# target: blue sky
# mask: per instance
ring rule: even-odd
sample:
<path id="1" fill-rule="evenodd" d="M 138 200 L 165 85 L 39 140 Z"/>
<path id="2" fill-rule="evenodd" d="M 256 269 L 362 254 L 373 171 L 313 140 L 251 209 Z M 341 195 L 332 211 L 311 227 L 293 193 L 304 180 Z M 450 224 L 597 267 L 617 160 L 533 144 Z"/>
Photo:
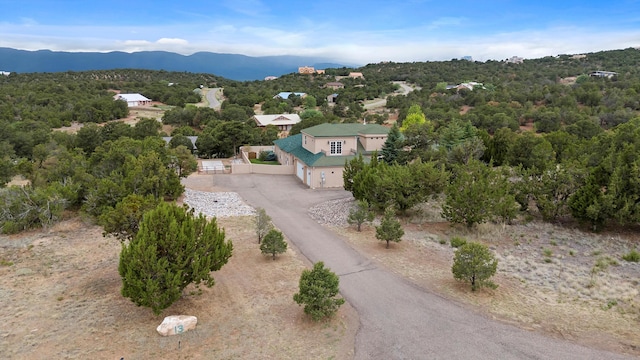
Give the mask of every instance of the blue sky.
<path id="1" fill-rule="evenodd" d="M 252 56 L 275 55 L 320 56 L 345 63 L 362 65 L 367 63 L 445 60 L 470 55 L 476 60 L 502 60 L 515 55 L 528 58 L 626 48 L 640 46 L 640 0 L 581 1 L 567 0 L 512 1 L 508 0 L 397 0 L 393 1 L 363 0 L 321 1 L 257 0 L 122 1 L 66 0 L 0 0 L 0 46 L 28 50 L 48 49 L 58 51 L 127 51 L 164 50 L 188 55 L 200 51 L 243 54 Z"/>

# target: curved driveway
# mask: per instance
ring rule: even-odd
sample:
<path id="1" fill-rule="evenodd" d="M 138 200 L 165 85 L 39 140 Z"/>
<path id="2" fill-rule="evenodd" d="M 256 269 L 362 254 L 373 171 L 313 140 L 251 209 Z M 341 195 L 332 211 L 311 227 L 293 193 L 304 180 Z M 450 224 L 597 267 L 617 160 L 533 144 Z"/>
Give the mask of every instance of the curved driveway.
<path id="1" fill-rule="evenodd" d="M 355 359 L 595 359 L 632 359 L 621 355 L 592 349 L 551 338 L 486 318 L 436 294 L 417 287 L 380 267 L 353 249 L 340 237 L 324 228 L 309 217 L 307 210 L 313 205 L 324 201 L 352 196 L 343 190 L 309 190 L 292 176 L 252 175 L 213 175 L 214 185 L 239 193 L 251 206 L 265 208 L 275 224 L 297 247 L 303 255 L 313 262 L 322 261 L 340 277 L 340 293 L 358 312 L 361 324 L 356 337 Z"/>
<path id="2" fill-rule="evenodd" d="M 220 109 L 221 105 L 221 103 L 219 99 L 219 96 L 221 96 L 222 90 L 222 88 L 210 88 L 206 93 L 206 97 L 210 107 L 214 109 Z"/>

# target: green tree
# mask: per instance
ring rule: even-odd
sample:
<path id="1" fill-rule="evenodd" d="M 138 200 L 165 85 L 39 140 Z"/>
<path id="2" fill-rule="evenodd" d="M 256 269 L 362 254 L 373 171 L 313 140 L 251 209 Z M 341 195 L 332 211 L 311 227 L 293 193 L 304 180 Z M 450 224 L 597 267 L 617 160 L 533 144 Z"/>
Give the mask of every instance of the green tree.
<path id="1" fill-rule="evenodd" d="M 537 136 L 532 132 L 527 131 L 516 138 L 507 155 L 507 159 L 510 165 L 515 166 L 522 165 L 524 169 L 535 169 L 537 173 L 542 173 L 554 163 L 555 155 L 552 146 L 545 138 Z"/>
<path id="2" fill-rule="evenodd" d="M 462 281 L 466 281 L 470 282 L 473 291 L 483 287 L 489 287 L 493 288 L 497 287 L 490 279 L 496 272 L 498 262 L 487 246 L 476 242 L 469 242 L 457 249 L 454 256 L 454 263 L 452 267 L 452 271 L 455 279 Z"/>
<path id="3" fill-rule="evenodd" d="M 364 169 L 365 163 L 361 152 L 358 156 L 350 160 L 345 160 L 345 164 L 343 172 L 343 184 L 345 190 L 348 191 L 353 192 L 353 183 L 355 177 L 358 173 Z"/>
<path id="4" fill-rule="evenodd" d="M 136 139 L 141 140 L 149 136 L 157 136 L 162 127 L 162 123 L 153 118 L 141 118 L 135 125 L 133 129 L 133 137 Z"/>
<path id="5" fill-rule="evenodd" d="M 324 267 L 324 262 L 316 262 L 312 270 L 304 269 L 299 282 L 299 292 L 293 295 L 293 300 L 300 305 L 304 305 L 304 312 L 309 315 L 315 322 L 323 318 L 332 316 L 346 300 L 336 297 L 339 291 L 339 277 L 329 269 Z"/>
<path id="6" fill-rule="evenodd" d="M 195 144 L 198 150 L 198 155 L 203 158 L 211 158 L 215 156 L 217 147 L 218 147 L 217 142 L 213 136 L 209 133 L 204 133 L 198 137 Z"/>
<path id="7" fill-rule="evenodd" d="M 355 206 L 350 209 L 349 214 L 347 220 L 350 225 L 357 224 L 357 231 L 360 232 L 361 230 L 361 225 L 366 222 L 370 222 L 374 220 L 375 215 L 373 211 L 370 210 L 369 205 L 367 201 L 363 199 L 364 200 L 358 200 Z"/>
<path id="8" fill-rule="evenodd" d="M 585 176 L 584 169 L 575 164 L 565 163 L 550 169 L 539 175 L 529 175 L 530 192 L 543 219 L 547 221 L 553 221 L 569 213 L 568 200 L 576 192 L 578 188 L 584 181 Z"/>
<path id="9" fill-rule="evenodd" d="M 122 199 L 116 206 L 105 211 L 98 217 L 98 222 L 103 228 L 103 236 L 111 235 L 122 241 L 133 239 L 139 230 L 139 226 L 145 212 L 153 209 L 158 205 L 158 200 L 149 195 L 145 197 L 140 195 L 132 194 Z"/>
<path id="10" fill-rule="evenodd" d="M 386 241 L 386 247 L 388 250 L 390 242 L 400 242 L 404 232 L 400 223 L 396 218 L 394 209 L 389 207 L 385 211 L 383 217 L 379 226 L 376 226 L 376 238 L 381 241 Z"/>
<path id="11" fill-rule="evenodd" d="M 263 254 L 272 256 L 273 260 L 275 260 L 277 254 L 285 253 L 287 249 L 287 243 L 284 239 L 282 232 L 272 229 L 264 236 L 264 239 L 260 245 L 260 249 Z"/>
<path id="12" fill-rule="evenodd" d="M 459 165 L 454 169 L 453 180 L 445 189 L 446 198 L 442 208 L 442 216 L 449 221 L 453 223 L 465 223 L 469 228 L 478 223 L 482 223 L 492 219 L 495 215 L 494 208 L 496 203 L 503 201 L 510 201 L 514 198 L 502 198 L 509 193 L 505 190 L 506 182 L 504 178 L 490 167 L 481 162 L 476 160 L 472 160 L 466 165 Z"/>
<path id="13" fill-rule="evenodd" d="M 256 208 L 255 224 L 255 228 L 256 234 L 258 238 L 258 244 L 260 244 L 264 236 L 270 232 L 274 227 L 271 221 L 271 217 L 267 214 L 264 208 Z"/>
<path id="14" fill-rule="evenodd" d="M 386 163 L 391 164 L 396 161 L 400 152 L 402 148 L 403 139 L 397 124 L 394 124 L 390 130 L 388 136 L 383 145 L 381 150 L 381 154 L 383 159 Z"/>
<path id="15" fill-rule="evenodd" d="M 420 106 L 421 105 L 413 104 L 409 109 L 405 118 L 402 122 L 402 125 L 400 129 L 403 132 L 408 128 L 413 125 L 418 125 L 426 123 L 426 118 Z"/>
<path id="16" fill-rule="evenodd" d="M 169 157 L 169 166 L 175 170 L 179 178 L 186 177 L 197 170 L 198 163 L 191 150 L 182 145 L 177 146 L 177 147 L 170 149 L 168 153 Z"/>
<path id="17" fill-rule="evenodd" d="M 183 146 L 187 148 L 191 152 L 195 151 L 194 150 L 194 145 L 190 139 L 186 136 L 181 134 L 178 134 L 173 136 L 169 142 L 169 147 L 173 149 L 173 148 L 177 148 L 179 146 Z"/>
<path id="18" fill-rule="evenodd" d="M 160 203 L 157 208 L 145 214 L 137 234 L 129 243 L 123 243 L 119 264 L 119 273 L 123 280 L 122 295 L 132 300 L 136 305 L 150 307 L 155 314 L 159 314 L 180 298 L 185 287 L 192 283 L 199 285 L 204 282 L 207 287 L 212 287 L 215 282 L 210 272 L 219 270 L 231 258 L 233 246 L 231 242 L 225 240 L 224 230 L 218 227 L 215 218 L 209 221 L 201 214 L 195 216 L 194 211 L 169 203 Z"/>

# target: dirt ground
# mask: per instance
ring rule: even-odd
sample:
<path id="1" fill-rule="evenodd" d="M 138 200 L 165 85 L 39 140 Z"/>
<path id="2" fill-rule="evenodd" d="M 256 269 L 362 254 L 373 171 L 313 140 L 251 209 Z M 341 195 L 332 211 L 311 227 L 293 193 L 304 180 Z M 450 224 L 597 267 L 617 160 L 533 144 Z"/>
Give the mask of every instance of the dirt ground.
<path id="1" fill-rule="evenodd" d="M 67 220 L 46 231 L 33 231 L 13 236 L 0 236 L 0 299 L 3 305 L 0 314 L 0 353 L 3 359 L 154 359 L 347 359 L 353 357 L 354 340 L 359 321 L 355 310 L 346 303 L 330 321 L 314 323 L 291 298 L 297 292 L 300 273 L 308 266 L 292 248 L 274 260 L 261 254 L 248 217 L 219 218 L 219 225 L 225 228 L 227 237 L 234 242 L 234 252 L 228 264 L 214 274 L 217 283 L 211 288 L 204 287 L 201 294 L 195 294 L 195 288 L 188 288 L 184 297 L 157 317 L 149 309 L 136 306 L 129 300 L 120 296 L 121 280 L 117 270 L 120 244 L 116 239 L 103 237 L 99 227 L 84 222 L 77 218 Z M 162 337 L 155 331 L 165 315 L 197 315 L 198 323 L 196 330 L 176 336 Z"/>
<path id="2" fill-rule="evenodd" d="M 163 106 L 163 104 L 156 102 L 149 106 L 133 107 L 129 109 L 129 113 L 128 117 L 122 119 L 114 120 L 112 121 L 121 121 L 129 125 L 133 126 L 142 118 L 152 118 L 160 121 L 163 115 L 165 110 L 160 107 L 155 107 L 152 105 Z M 53 130 L 57 131 L 61 131 L 69 133 L 75 133 L 84 125 L 80 123 L 73 123 L 67 127 L 63 127 Z M 98 126 L 102 126 L 105 124 L 103 122 L 102 124 L 98 124 Z M 162 131 L 167 131 L 164 127 Z"/>

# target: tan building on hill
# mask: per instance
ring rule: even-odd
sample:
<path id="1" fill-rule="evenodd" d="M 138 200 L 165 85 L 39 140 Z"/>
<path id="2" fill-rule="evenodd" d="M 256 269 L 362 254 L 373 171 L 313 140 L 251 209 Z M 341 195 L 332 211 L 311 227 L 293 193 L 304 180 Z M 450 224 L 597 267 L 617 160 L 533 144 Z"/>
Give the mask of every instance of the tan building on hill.
<path id="1" fill-rule="evenodd" d="M 299 74 L 314 74 L 315 72 L 315 68 L 310 66 L 301 66 L 303 67 L 299 67 L 298 70 Z"/>

